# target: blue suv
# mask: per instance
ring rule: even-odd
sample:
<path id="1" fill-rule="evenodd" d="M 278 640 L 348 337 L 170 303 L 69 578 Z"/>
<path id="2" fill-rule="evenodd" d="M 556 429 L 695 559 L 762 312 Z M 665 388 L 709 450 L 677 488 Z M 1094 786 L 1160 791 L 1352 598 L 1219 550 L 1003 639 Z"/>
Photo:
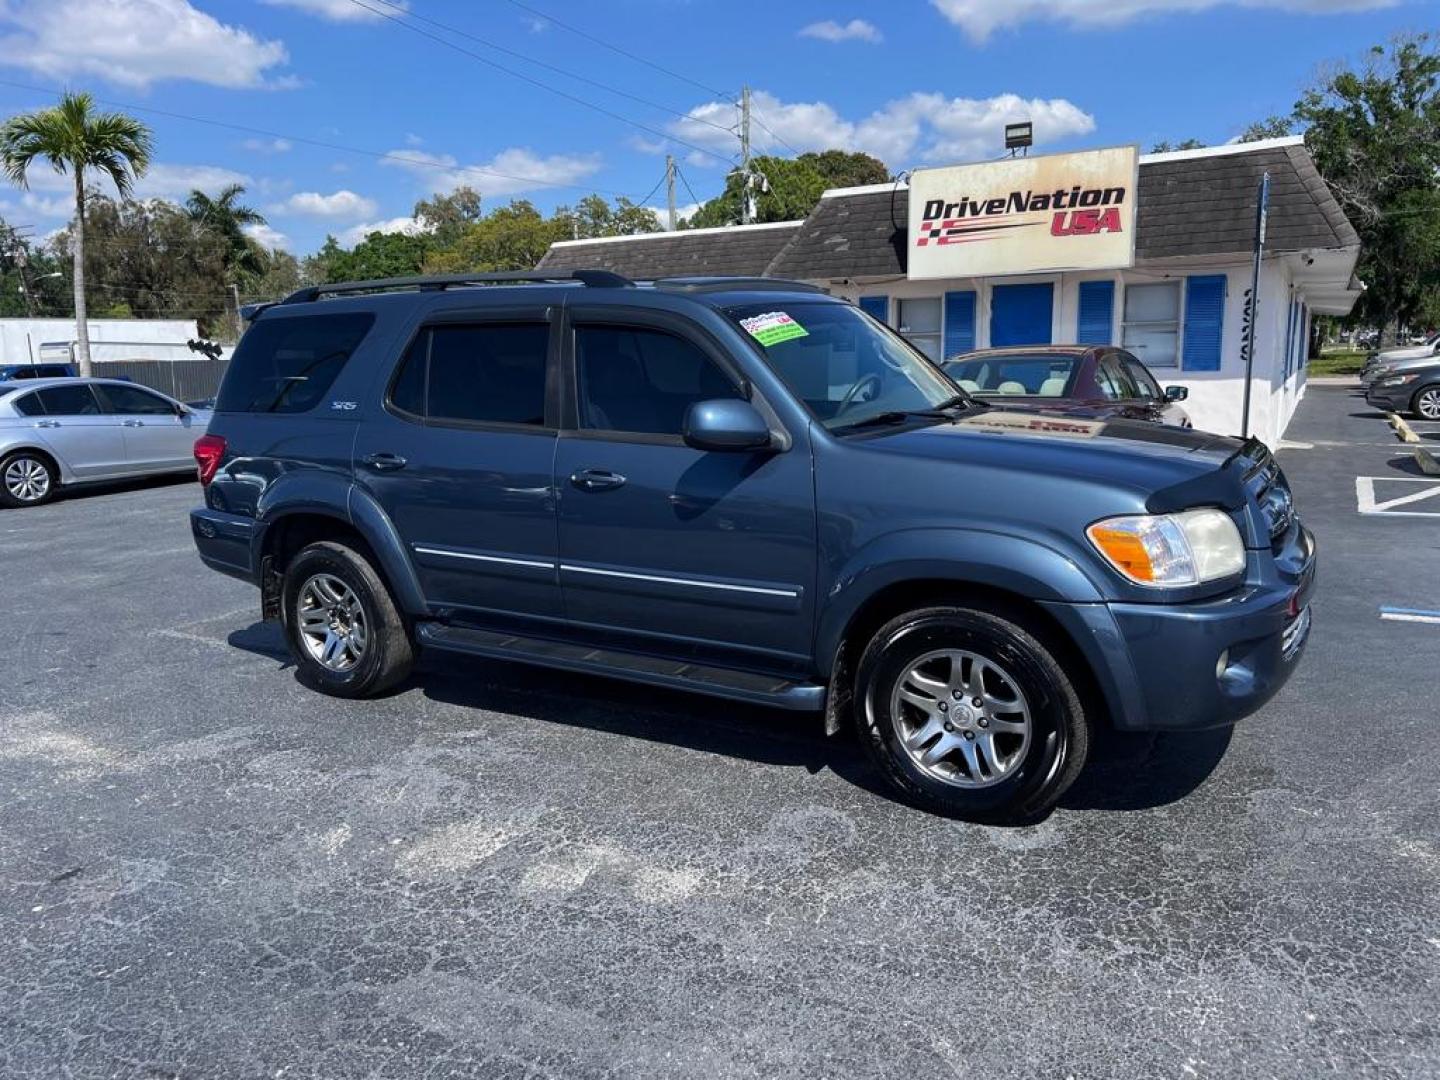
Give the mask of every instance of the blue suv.
<path id="1" fill-rule="evenodd" d="M 893 332 L 849 304 L 803 284 L 763 279 L 674 279 L 638 284 L 610 273 L 585 270 L 545 275 L 469 275 L 310 287 L 256 313 L 228 368 L 208 432 L 195 447 L 206 504 L 191 517 L 203 562 L 260 587 L 263 616 L 281 620 L 302 679 L 322 692 L 352 699 L 381 693 L 405 678 L 418 646 L 622 678 L 781 708 L 822 711 L 829 732 L 853 726 L 882 774 L 904 800 L 941 813 L 983 821 L 1031 821 L 1051 808 L 1082 769 L 1095 728 L 1190 729 L 1231 724 L 1263 705 L 1289 677 L 1308 636 L 1315 544 L 1293 512 L 1287 481 L 1263 444 L 1128 420 L 1055 417 L 978 403 Z"/>

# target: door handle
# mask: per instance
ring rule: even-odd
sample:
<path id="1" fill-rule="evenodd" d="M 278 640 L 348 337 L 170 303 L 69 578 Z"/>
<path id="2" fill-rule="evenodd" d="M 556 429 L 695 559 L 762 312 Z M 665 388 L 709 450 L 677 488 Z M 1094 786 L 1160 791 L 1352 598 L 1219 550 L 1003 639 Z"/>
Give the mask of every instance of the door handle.
<path id="1" fill-rule="evenodd" d="M 403 468 L 407 462 L 403 456 L 387 452 L 378 452 L 367 455 L 363 460 L 365 464 L 378 471 L 391 471 Z"/>
<path id="2" fill-rule="evenodd" d="M 40 428 L 59 428 L 61 425 L 58 420 L 48 419 L 36 421 L 35 427 Z"/>
<path id="3" fill-rule="evenodd" d="M 123 421 L 123 426 L 128 427 L 135 428 L 144 426 L 144 422 L 136 419 L 127 419 Z"/>
<path id="4" fill-rule="evenodd" d="M 618 489 L 626 483 L 626 477 L 613 471 L 602 469 L 581 469 L 572 474 L 570 478 L 570 483 L 581 490 L 592 492 Z"/>

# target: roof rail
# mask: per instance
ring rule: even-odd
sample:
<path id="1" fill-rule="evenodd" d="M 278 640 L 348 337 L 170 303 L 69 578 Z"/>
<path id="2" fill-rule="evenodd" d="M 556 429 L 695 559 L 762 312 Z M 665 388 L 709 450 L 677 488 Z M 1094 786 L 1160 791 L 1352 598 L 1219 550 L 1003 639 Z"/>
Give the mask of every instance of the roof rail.
<path id="1" fill-rule="evenodd" d="M 807 282 L 777 278 L 746 276 L 723 277 L 719 276 L 695 276 L 691 277 L 675 277 L 656 279 L 653 283 L 654 287 L 667 290 L 697 293 L 740 290 L 753 291 L 793 291 L 824 293 L 825 289 Z"/>
<path id="2" fill-rule="evenodd" d="M 451 288 L 496 284 L 548 283 L 574 281 L 596 288 L 620 288 L 634 286 L 630 279 L 608 270 L 579 270 L 492 272 L 481 273 L 399 277 L 310 286 L 297 290 L 280 303 L 285 304 L 309 303 L 324 297 L 413 289 L 420 291 L 440 291 Z"/>

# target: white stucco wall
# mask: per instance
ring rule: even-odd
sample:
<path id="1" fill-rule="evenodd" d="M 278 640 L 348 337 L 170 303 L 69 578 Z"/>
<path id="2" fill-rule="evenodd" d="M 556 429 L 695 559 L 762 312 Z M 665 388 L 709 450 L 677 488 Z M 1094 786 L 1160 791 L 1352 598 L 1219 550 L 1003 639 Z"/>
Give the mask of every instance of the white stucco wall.
<path id="1" fill-rule="evenodd" d="M 1249 286 L 1251 270 L 1249 261 L 1230 264 L 1151 264 L 1134 270 L 1007 277 L 1002 279 L 952 279 L 932 281 L 879 280 L 842 283 L 823 282 L 834 294 L 855 301 L 861 296 L 883 294 L 891 298 L 889 321 L 895 326 L 895 300 L 902 297 L 937 297 L 954 290 L 974 290 L 977 294 L 976 347 L 989 346 L 990 285 L 1051 282 L 1055 287 L 1050 340 L 1059 345 L 1076 339 L 1080 282 L 1088 280 L 1113 280 L 1117 283 L 1113 306 L 1111 343 L 1121 343 L 1125 284 L 1181 280 L 1181 326 L 1183 335 L 1185 276 L 1225 274 L 1227 281 L 1220 370 L 1214 371 L 1185 370 L 1183 352 L 1180 367 L 1152 367 L 1152 372 L 1161 384 L 1187 386 L 1190 395 L 1184 406 L 1197 428 L 1224 434 L 1240 433 L 1244 384 L 1241 352 L 1245 293 Z M 1256 328 L 1250 431 L 1271 446 L 1277 445 L 1304 391 L 1303 368 L 1284 379 L 1284 352 L 1292 291 L 1290 274 L 1283 260 L 1267 260 L 1262 268 L 1260 310 Z"/>
<path id="2" fill-rule="evenodd" d="M 91 319 L 87 323 L 95 360 L 146 359 L 193 359 L 195 355 L 185 347 L 188 340 L 200 337 L 195 320 Z M 77 335 L 74 319 L 17 319 L 0 319 L 0 358 L 9 363 L 22 363 L 41 360 L 40 348 L 43 343 L 72 343 Z M 123 343 L 168 344 L 180 348 L 125 349 Z"/>

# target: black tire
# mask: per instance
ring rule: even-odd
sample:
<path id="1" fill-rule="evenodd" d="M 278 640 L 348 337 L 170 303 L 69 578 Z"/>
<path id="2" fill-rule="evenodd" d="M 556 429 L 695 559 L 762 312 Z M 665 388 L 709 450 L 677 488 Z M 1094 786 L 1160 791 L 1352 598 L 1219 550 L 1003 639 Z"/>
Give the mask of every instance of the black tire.
<path id="1" fill-rule="evenodd" d="M 414 649 L 406 625 L 389 591 L 367 558 L 354 549 L 336 541 L 315 542 L 301 550 L 285 568 L 282 592 L 282 617 L 286 638 L 301 680 L 310 687 L 331 696 L 354 699 L 377 696 L 403 680 L 414 666 Z M 362 611 L 367 631 L 364 648 L 347 671 L 332 670 L 313 656 L 302 635 L 299 605 L 303 588 L 319 574 L 340 580 L 354 595 Z"/>
<path id="2" fill-rule="evenodd" d="M 1413 397 L 1411 403 L 1411 412 L 1417 418 L 1423 421 L 1431 421 L 1440 420 L 1440 385 L 1430 385 L 1421 388 Z M 1431 410 L 1428 415 L 1426 409 Z"/>
<path id="3" fill-rule="evenodd" d="M 52 500 L 55 496 L 58 485 L 57 471 L 53 463 L 45 454 L 29 449 L 20 449 L 4 456 L 0 461 L 0 506 L 11 508 L 24 508 L 42 505 Z M 27 466 L 32 469 L 37 466 L 44 471 L 44 490 L 36 496 L 28 497 L 12 492 L 9 481 L 12 468 L 20 469 Z M 33 490 L 33 482 L 25 485 L 25 490 Z"/>
<path id="4" fill-rule="evenodd" d="M 1010 618 L 993 612 L 947 605 L 905 613 L 880 628 L 867 647 L 857 668 L 854 714 L 861 741 L 881 775 L 905 802 L 933 813 L 988 824 L 1032 824 L 1050 812 L 1084 767 L 1091 739 L 1091 726 L 1073 681 L 1040 637 Z M 949 649 L 969 652 L 1001 667 L 1029 704 L 1030 730 L 1028 748 L 1012 742 L 1014 764 L 988 786 L 964 787 L 932 775 L 903 746 L 890 709 L 897 682 L 926 654 Z"/>

